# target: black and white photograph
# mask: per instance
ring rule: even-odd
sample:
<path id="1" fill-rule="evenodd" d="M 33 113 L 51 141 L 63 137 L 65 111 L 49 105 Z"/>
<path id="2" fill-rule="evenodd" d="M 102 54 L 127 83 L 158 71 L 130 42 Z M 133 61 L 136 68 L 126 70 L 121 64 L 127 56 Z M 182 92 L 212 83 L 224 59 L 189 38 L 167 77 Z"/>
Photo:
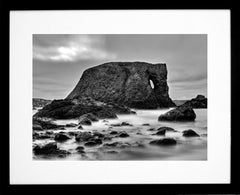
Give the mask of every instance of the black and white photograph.
<path id="1" fill-rule="evenodd" d="M 32 34 L 32 45 L 33 90 L 32 99 L 32 144 L 33 160 L 48 160 L 103 161 L 107 160 L 142 161 L 197 161 L 207 161 L 208 141 L 207 68 L 207 46 L 208 36 L 204 34 Z"/>

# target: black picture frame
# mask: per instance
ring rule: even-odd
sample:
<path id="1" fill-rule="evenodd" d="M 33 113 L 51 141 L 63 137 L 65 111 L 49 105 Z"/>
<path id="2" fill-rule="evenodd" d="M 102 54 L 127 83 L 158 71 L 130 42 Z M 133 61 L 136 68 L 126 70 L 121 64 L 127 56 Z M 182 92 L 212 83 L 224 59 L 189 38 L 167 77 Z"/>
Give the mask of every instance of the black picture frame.
<path id="1" fill-rule="evenodd" d="M 2 26 L 1 31 L 3 43 L 2 50 L 2 55 L 4 62 L 2 65 L 2 71 L 4 68 L 4 77 L 1 78 L 4 85 L 4 91 L 3 101 L 5 106 L 2 118 L 4 122 L 4 126 L 1 133 L 4 138 L 0 143 L 1 149 L 1 161 L 0 159 L 1 170 L 0 174 L 1 182 L 0 192 L 4 192 L 1 194 L 7 194 L 11 192 L 16 193 L 27 193 L 32 194 L 37 192 L 44 193 L 46 192 L 51 193 L 88 193 L 93 190 L 98 193 L 107 193 L 111 194 L 116 193 L 125 193 L 131 191 L 135 193 L 143 192 L 144 193 L 149 193 L 149 191 L 154 191 L 161 194 L 236 194 L 240 193 L 240 180 L 239 167 L 240 163 L 239 158 L 238 144 L 239 130 L 237 122 L 239 103 L 239 83 L 238 79 L 239 73 L 239 56 L 240 46 L 239 14 L 240 10 L 239 7 L 230 1 L 223 3 L 218 3 L 210 6 L 208 1 L 199 3 L 187 1 L 183 3 L 182 1 L 173 6 L 172 2 L 166 3 L 139 3 L 141 2 L 123 4 L 123 2 L 114 4 L 101 2 L 97 4 L 89 3 L 85 3 L 77 6 L 73 5 L 70 7 L 63 3 L 53 4 L 45 4 L 42 2 L 36 5 L 35 2 L 25 3 L 21 2 L 5 5 L 1 7 L 1 22 Z M 9 170 L 9 111 L 9 100 L 10 96 L 9 91 L 9 14 L 10 10 L 90 10 L 88 9 L 101 10 L 110 9 L 114 10 L 123 9 L 230 9 L 231 13 L 231 183 L 229 184 L 147 184 L 141 185 L 135 184 L 125 185 L 127 184 L 111 185 L 72 185 L 74 184 L 66 185 L 10 185 Z"/>

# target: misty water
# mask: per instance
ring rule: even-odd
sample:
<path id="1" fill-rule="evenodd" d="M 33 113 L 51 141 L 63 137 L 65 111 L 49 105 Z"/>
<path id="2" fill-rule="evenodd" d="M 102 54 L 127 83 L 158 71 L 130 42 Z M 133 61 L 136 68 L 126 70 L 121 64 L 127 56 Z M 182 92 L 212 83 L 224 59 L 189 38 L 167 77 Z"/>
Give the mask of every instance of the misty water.
<path id="1" fill-rule="evenodd" d="M 80 143 L 76 142 L 74 137 L 66 142 L 58 143 L 59 148 L 71 152 L 71 154 L 65 158 L 52 159 L 55 160 L 207 160 L 207 109 L 194 109 L 196 114 L 196 118 L 194 122 L 166 122 L 158 121 L 158 116 L 172 109 L 159 109 L 157 110 L 134 110 L 137 114 L 125 115 L 118 115 L 118 119 L 99 120 L 98 122 L 93 122 L 91 126 L 83 126 L 83 130 L 80 130 L 75 127 L 70 127 L 65 130 L 54 130 L 54 132 L 67 131 L 65 132 L 71 131 L 92 132 L 96 131 L 104 134 L 108 134 L 112 131 L 126 131 L 131 136 L 124 138 L 116 137 L 109 141 L 104 141 L 104 143 L 123 142 L 122 147 L 107 147 L 102 145 L 91 147 L 84 146 L 86 154 L 84 155 L 77 153 L 76 148 L 79 146 L 83 146 L 84 143 Z M 171 137 L 177 140 L 177 145 L 171 146 L 160 146 L 150 145 L 149 142 L 153 140 L 162 138 L 164 137 Z M 152 128 L 158 129 L 163 126 L 170 127 L 178 131 L 176 132 L 166 132 L 166 136 L 151 135 L 157 132 L 148 130 Z M 198 133 L 201 137 L 183 137 L 181 132 L 188 129 L 192 129 Z M 70 123 L 74 123 L 78 124 L 78 120 L 54 120 L 54 122 L 60 125 L 64 125 Z M 55 141 L 51 139 L 44 139 L 42 140 L 34 140 L 34 143 L 40 144 L 44 144 Z M 131 126 L 124 126 L 112 127 L 111 124 L 115 124 L 125 122 L 133 125 Z M 42 160 L 46 160 L 46 157 L 40 156 L 33 156 L 34 159 Z M 38 111 L 37 110 L 33 110 L 33 114 Z M 145 126 L 142 124 L 149 124 L 149 126 Z"/>

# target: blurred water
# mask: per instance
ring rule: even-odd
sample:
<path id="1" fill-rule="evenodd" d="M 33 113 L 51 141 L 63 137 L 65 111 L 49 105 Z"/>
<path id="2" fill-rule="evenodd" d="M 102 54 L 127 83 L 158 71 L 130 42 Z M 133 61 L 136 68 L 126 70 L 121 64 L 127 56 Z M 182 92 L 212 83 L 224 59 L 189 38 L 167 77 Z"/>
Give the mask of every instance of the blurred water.
<path id="1" fill-rule="evenodd" d="M 126 146 L 125 148 L 107 148 L 102 145 L 94 147 L 85 147 L 86 155 L 79 155 L 75 150 L 77 146 L 83 145 L 83 143 L 78 143 L 73 139 L 63 143 L 58 143 L 58 147 L 69 151 L 74 154 L 68 156 L 65 160 L 207 160 L 207 109 L 195 109 L 196 119 L 194 122 L 160 122 L 157 120 L 159 115 L 171 110 L 169 109 L 161 109 L 157 110 L 135 110 L 137 114 L 135 115 L 118 115 L 118 119 L 113 119 L 101 120 L 97 122 L 93 122 L 91 126 L 83 126 L 84 130 L 80 131 L 97 131 L 107 135 L 112 130 L 121 131 L 125 131 L 131 136 L 126 138 L 114 138 L 110 141 L 105 141 L 111 143 L 117 141 L 129 144 L 131 144 L 131 147 Z M 162 126 L 172 127 L 179 132 L 167 132 L 165 137 L 172 137 L 177 140 L 178 144 L 174 146 L 157 146 L 149 145 L 149 142 L 153 140 L 162 138 L 162 136 L 152 135 L 155 131 L 147 131 L 151 128 L 158 128 Z M 181 132 L 188 129 L 192 129 L 203 136 L 191 138 L 187 138 L 183 137 Z M 68 123 L 77 123 L 77 120 L 71 119 L 73 120 L 56 120 L 55 122 L 58 124 L 64 125 Z M 122 122 L 126 122 L 132 124 L 133 126 L 110 127 L 111 124 L 121 123 Z M 34 143 L 46 143 L 52 140 L 38 140 Z M 63 131 L 77 131 L 76 127 L 68 128 Z M 147 123 L 151 126 L 142 126 Z M 64 130 L 55 130 L 59 132 Z M 138 143 L 142 146 L 137 146 Z"/>

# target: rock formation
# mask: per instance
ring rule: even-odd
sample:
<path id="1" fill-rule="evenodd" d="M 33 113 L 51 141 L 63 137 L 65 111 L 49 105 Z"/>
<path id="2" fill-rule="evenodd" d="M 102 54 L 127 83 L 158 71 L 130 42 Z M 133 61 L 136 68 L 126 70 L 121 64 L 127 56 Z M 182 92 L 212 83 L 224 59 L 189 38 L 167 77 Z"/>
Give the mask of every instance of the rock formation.
<path id="1" fill-rule="evenodd" d="M 93 99 L 101 102 L 122 104 L 132 108 L 142 108 L 142 109 L 171 107 L 176 106 L 170 98 L 168 93 L 167 76 L 167 71 L 166 64 L 151 64 L 143 62 L 110 62 L 85 70 L 80 80 L 76 86 L 71 93 L 67 96 L 66 100 L 71 100 L 76 102 L 81 101 L 81 97 L 89 97 Z M 150 86 L 152 82 L 153 86 Z"/>
<path id="2" fill-rule="evenodd" d="M 193 108 L 207 108 L 207 98 L 205 96 L 201 95 L 197 95 L 197 97 L 185 102 L 183 105 L 187 106 L 191 106 Z"/>
<path id="3" fill-rule="evenodd" d="M 176 109 L 171 110 L 166 113 L 159 116 L 158 121 L 194 121 L 196 117 L 196 115 L 192 107 L 184 105 L 182 105 L 175 108 Z"/>

